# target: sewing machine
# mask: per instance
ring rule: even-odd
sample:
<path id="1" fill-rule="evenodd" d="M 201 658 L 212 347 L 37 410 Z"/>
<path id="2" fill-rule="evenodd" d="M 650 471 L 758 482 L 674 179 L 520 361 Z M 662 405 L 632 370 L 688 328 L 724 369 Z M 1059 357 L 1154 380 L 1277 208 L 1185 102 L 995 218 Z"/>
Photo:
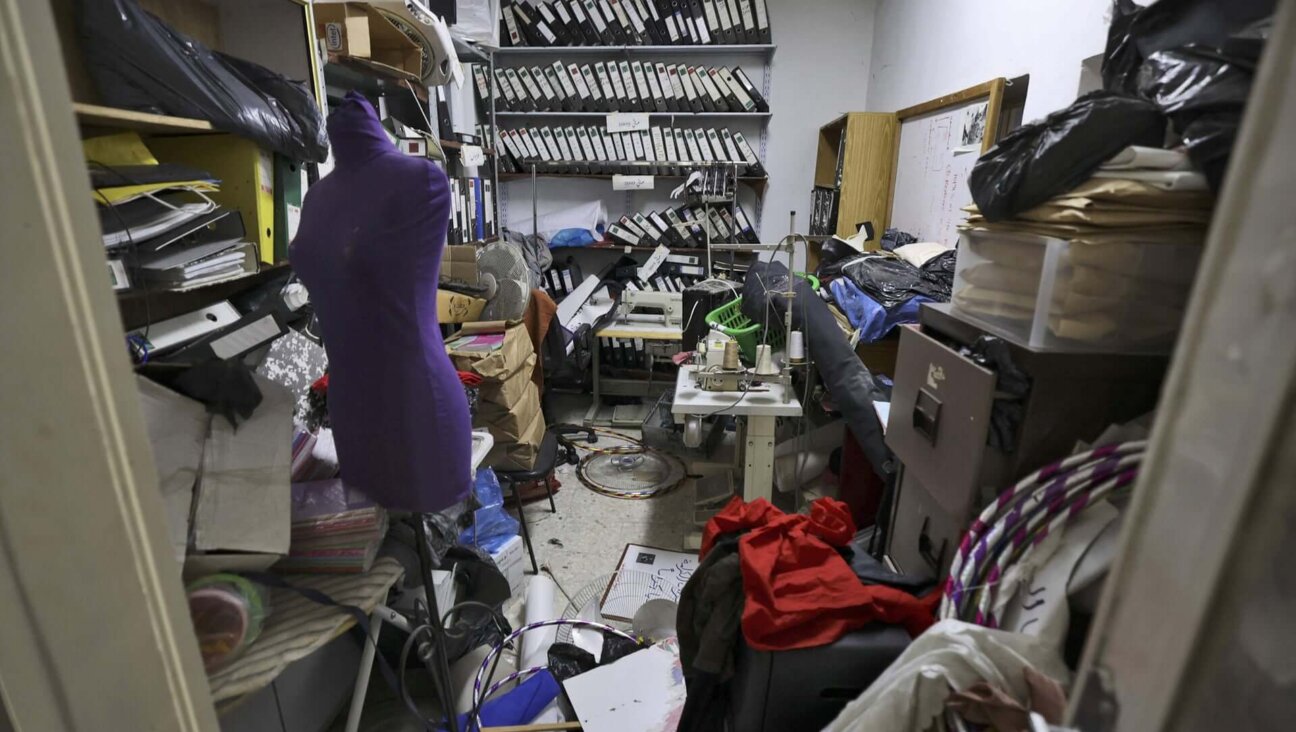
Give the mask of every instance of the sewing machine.
<path id="1" fill-rule="evenodd" d="M 683 313 L 682 293 L 627 289 L 622 293 L 616 316 L 617 321 L 623 323 L 650 323 L 673 328 L 682 327 Z"/>

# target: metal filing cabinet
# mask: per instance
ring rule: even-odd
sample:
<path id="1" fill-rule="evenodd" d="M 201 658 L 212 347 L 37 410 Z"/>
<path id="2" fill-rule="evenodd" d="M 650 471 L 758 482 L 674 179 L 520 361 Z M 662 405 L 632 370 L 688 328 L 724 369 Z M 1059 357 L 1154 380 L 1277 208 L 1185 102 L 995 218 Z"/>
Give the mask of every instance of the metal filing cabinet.
<path id="1" fill-rule="evenodd" d="M 1077 442 L 1094 440 L 1107 426 L 1136 418 L 1154 408 L 1169 360 L 1167 354 L 1071 352 L 1060 350 L 1034 350 L 1008 342 L 1008 352 L 1013 363 L 1031 378 L 1030 391 L 1019 406 L 1020 420 L 1010 436 L 1011 451 L 990 446 L 989 439 L 996 403 L 998 374 L 964 354 L 963 349 L 989 333 L 960 317 L 948 304 L 922 306 L 919 325 L 902 329 L 886 441 L 903 465 L 889 530 L 888 555 L 902 572 L 937 576 L 947 570 L 959 539 L 971 520 L 1004 488 L 1040 466 L 1072 452 Z"/>

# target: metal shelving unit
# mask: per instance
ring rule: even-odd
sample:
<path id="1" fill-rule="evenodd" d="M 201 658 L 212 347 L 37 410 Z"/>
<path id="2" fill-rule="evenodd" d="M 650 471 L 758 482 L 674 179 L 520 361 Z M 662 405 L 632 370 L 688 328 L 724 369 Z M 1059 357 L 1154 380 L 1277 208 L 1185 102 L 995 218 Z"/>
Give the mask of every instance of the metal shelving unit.
<path id="1" fill-rule="evenodd" d="M 493 134 L 499 134 L 501 120 L 553 119 L 577 119 L 606 117 L 608 113 L 596 112 L 537 111 L 531 112 L 497 110 L 495 101 L 499 92 L 494 73 L 498 60 L 529 57 L 600 56 L 607 58 L 652 56 L 657 58 L 706 55 L 740 55 L 762 57 L 764 62 L 761 94 L 768 99 L 770 95 L 771 67 L 776 44 L 717 45 L 652 45 L 513 47 L 495 49 L 489 52 L 489 81 L 491 93 L 489 113 Z M 588 179 L 612 179 L 611 173 L 573 173 L 543 170 L 544 165 L 520 161 L 526 170 L 518 173 L 496 173 L 497 220 L 502 228 L 508 201 L 507 187 L 499 184 L 520 180 L 532 180 L 532 198 L 533 222 L 537 211 L 536 186 L 537 178 Z M 772 117 L 772 112 L 654 112 L 640 112 L 656 119 L 670 119 L 671 123 L 707 119 L 723 119 L 760 122 L 759 159 L 765 161 L 768 142 L 768 122 Z M 761 222 L 761 204 L 768 185 L 768 177 L 736 176 L 736 182 L 749 188 L 757 195 L 757 204 L 752 212 L 753 226 L 758 229 Z M 634 168 L 660 164 L 627 161 L 625 173 L 643 172 Z M 663 179 L 683 179 L 685 175 L 655 175 Z M 632 192 L 626 191 L 626 208 L 630 209 Z M 490 144 L 498 149 L 493 139 Z M 704 166 L 691 164 L 695 168 Z"/>
<path id="2" fill-rule="evenodd" d="M 628 114 L 645 114 L 652 118 L 678 118 L 682 120 L 706 118 L 768 118 L 772 116 L 772 112 L 653 112 L 624 112 Z M 500 111 L 496 113 L 500 117 L 547 117 L 564 118 L 587 117 L 606 117 L 610 112 L 556 111 Z"/>
<path id="3" fill-rule="evenodd" d="M 530 46 L 510 47 L 498 49 L 494 53 L 501 56 L 572 55 L 608 55 L 613 54 L 667 56 L 706 55 L 761 55 L 772 56 L 776 48 L 776 44 L 742 44 L 738 45 L 648 45 L 590 46 L 556 46 L 536 47 Z"/>

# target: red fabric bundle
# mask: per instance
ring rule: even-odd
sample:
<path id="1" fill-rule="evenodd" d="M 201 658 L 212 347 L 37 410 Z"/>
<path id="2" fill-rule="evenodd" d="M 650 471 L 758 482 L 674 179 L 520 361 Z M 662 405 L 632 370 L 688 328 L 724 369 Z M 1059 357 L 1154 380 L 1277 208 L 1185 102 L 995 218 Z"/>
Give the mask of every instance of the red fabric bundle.
<path id="1" fill-rule="evenodd" d="M 458 377 L 462 385 L 469 387 L 478 387 L 483 381 L 482 376 L 469 372 L 461 371 L 457 371 Z"/>
<path id="2" fill-rule="evenodd" d="M 760 650 L 781 650 L 812 647 L 831 643 L 850 631 L 872 622 L 902 624 L 914 637 L 933 624 L 940 593 L 934 590 L 922 599 L 896 588 L 863 584 L 835 548 L 848 544 L 856 530 L 847 505 L 825 497 L 812 502 L 810 515 L 785 514 L 763 498 L 747 503 L 736 497 L 706 525 L 700 556 L 704 558 L 719 535 L 748 530 L 738 543 L 746 598 L 742 619 L 743 634 L 750 647 Z"/>

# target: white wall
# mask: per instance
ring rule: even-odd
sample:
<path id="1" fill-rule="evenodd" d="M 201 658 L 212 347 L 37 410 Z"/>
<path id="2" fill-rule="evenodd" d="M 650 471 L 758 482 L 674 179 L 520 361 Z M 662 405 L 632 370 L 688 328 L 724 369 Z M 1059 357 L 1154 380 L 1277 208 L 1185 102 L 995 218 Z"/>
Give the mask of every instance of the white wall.
<path id="1" fill-rule="evenodd" d="M 809 208 L 819 128 L 844 112 L 865 110 L 875 26 L 874 22 L 875 0 L 768 0 L 773 39 L 778 47 L 774 57 L 770 102 L 773 115 L 768 128 L 768 142 L 765 161 L 771 179 L 763 210 L 761 235 L 764 242 L 776 241 L 787 233 L 789 211 L 797 211 L 797 231 L 806 232 L 809 225 Z"/>
<path id="2" fill-rule="evenodd" d="M 1024 121 L 1037 119 L 1074 101 L 1080 82 L 1082 60 L 1103 51 L 1109 19 L 1110 0 L 878 0 L 871 60 L 867 110 L 872 111 L 893 111 L 1000 76 L 1008 78 L 1030 73 Z"/>

